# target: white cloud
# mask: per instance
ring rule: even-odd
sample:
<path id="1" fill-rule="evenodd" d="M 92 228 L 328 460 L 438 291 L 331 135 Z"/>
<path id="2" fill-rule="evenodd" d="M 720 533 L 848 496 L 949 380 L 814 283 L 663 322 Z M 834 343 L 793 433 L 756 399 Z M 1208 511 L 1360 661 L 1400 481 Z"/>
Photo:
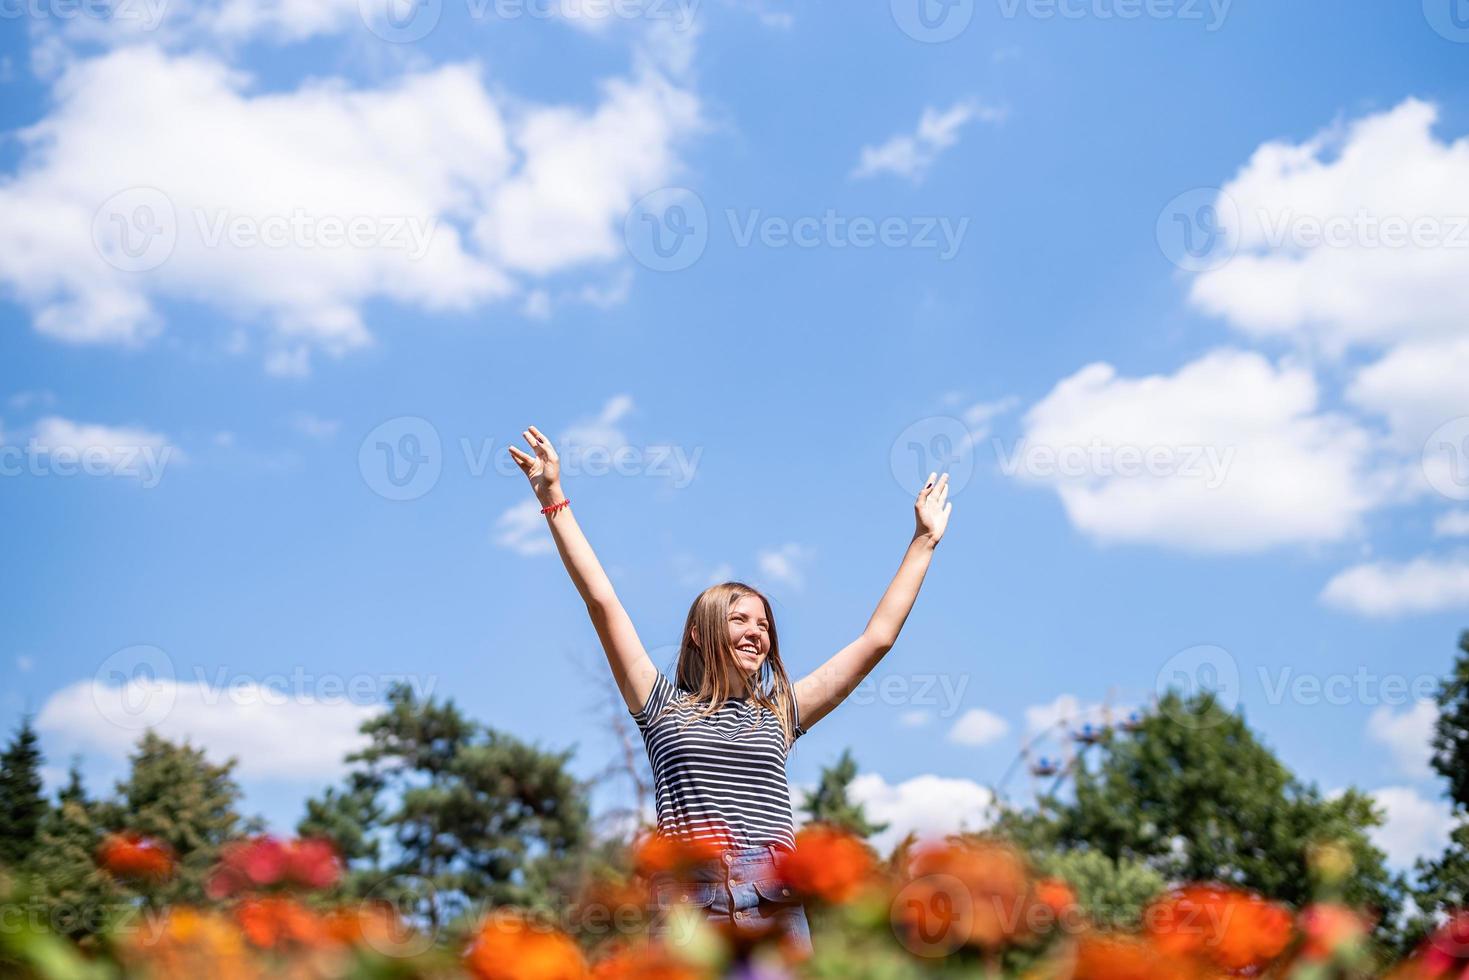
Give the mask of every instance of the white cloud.
<path id="1" fill-rule="evenodd" d="M 1438 857 L 1447 845 L 1452 822 L 1451 810 L 1446 801 L 1424 799 L 1412 786 L 1391 786 L 1372 791 L 1371 796 L 1386 812 L 1386 824 L 1369 831 L 1373 842 L 1387 854 L 1388 864 L 1400 869 L 1410 868 L 1417 857 Z"/>
<path id="2" fill-rule="evenodd" d="M 1380 499 L 1382 489 L 1368 485 L 1369 436 L 1346 418 L 1319 410 L 1316 380 L 1307 369 L 1287 363 L 1276 365 L 1254 352 L 1220 348 L 1169 374 L 1124 379 L 1110 363 L 1092 363 L 1064 380 L 1025 414 L 1023 440 L 1008 449 L 998 445 L 1001 468 L 1009 475 L 1055 487 L 1072 525 L 1101 541 L 1150 543 L 1203 552 L 1250 552 L 1284 544 L 1339 540 L 1357 531 L 1361 516 Z"/>
<path id="3" fill-rule="evenodd" d="M 991 744 L 1005 736 L 1009 730 L 1009 724 L 1000 716 L 981 708 L 971 708 L 957 719 L 948 733 L 948 739 L 958 744 L 975 747 Z"/>
<path id="4" fill-rule="evenodd" d="M 1269 142 L 1260 146 L 1234 179 L 1225 184 L 1221 215 L 1238 237 L 1239 253 L 1220 268 L 1200 274 L 1191 285 L 1192 301 L 1251 335 L 1308 334 L 1328 349 L 1461 337 L 1469 323 L 1469 294 L 1462 285 L 1469 276 L 1469 138 L 1444 143 L 1431 134 L 1439 112 L 1434 105 L 1409 98 L 1396 107 L 1323 132 L 1303 143 Z M 1390 219 L 1440 235 L 1437 245 L 1420 230 L 1417 243 L 1390 244 Z M 1316 223 L 1329 231 L 1335 221 L 1346 232 L 1331 244 L 1304 237 Z"/>
<path id="5" fill-rule="evenodd" d="M 36 457 L 36 465 L 44 464 L 41 472 L 58 475 L 107 475 L 137 479 L 146 487 L 156 486 L 168 466 L 185 461 L 185 454 L 163 434 L 136 427 L 114 426 L 79 422 L 57 416 L 46 416 L 37 421 L 25 445 L 26 451 Z"/>
<path id="6" fill-rule="evenodd" d="M 1027 707 L 1024 711 L 1026 729 L 1030 733 L 1037 733 L 1064 726 L 1073 727 L 1084 722 L 1096 723 L 1100 721 L 1102 706 L 1098 703 L 1083 704 L 1074 694 L 1061 694 L 1049 703 Z"/>
<path id="7" fill-rule="evenodd" d="M 804 577 L 803 568 L 810 563 L 815 552 L 812 548 L 795 543 L 789 543 L 773 550 L 760 550 L 757 555 L 757 564 L 761 574 L 769 579 L 799 589 L 804 585 Z"/>
<path id="8" fill-rule="evenodd" d="M 628 437 L 618 424 L 634 411 L 634 403 L 632 397 L 626 394 L 618 394 L 609 398 L 595 416 L 579 419 L 567 426 L 558 440 L 553 440 L 559 455 L 565 456 L 569 453 L 579 453 L 593 447 L 610 453 L 628 445 Z"/>
<path id="9" fill-rule="evenodd" d="M 496 522 L 493 540 L 499 545 L 525 557 L 554 553 L 556 548 L 544 516 L 540 512 L 541 504 L 533 497 L 504 510 Z"/>
<path id="10" fill-rule="evenodd" d="M 930 107 L 924 108 L 915 133 L 895 135 L 884 144 L 863 146 L 858 164 L 852 173 L 853 178 L 863 178 L 885 173 L 893 174 L 917 182 L 921 181 L 940 153 L 956 144 L 960 128 L 972 120 L 998 122 L 1006 116 L 1003 110 L 983 106 L 971 101 L 958 103 L 943 111 Z"/>
<path id="11" fill-rule="evenodd" d="M 1457 510 L 1444 513 L 1437 518 L 1434 525 L 1433 532 L 1436 536 L 1445 537 L 1456 537 L 1469 536 L 1469 511 L 1463 510 Z"/>
<path id="12" fill-rule="evenodd" d="M 933 713 L 925 709 L 913 709 L 902 713 L 899 717 L 899 723 L 905 727 L 920 727 L 929 723 L 933 717 Z"/>
<path id="13" fill-rule="evenodd" d="M 37 331 L 75 343 L 142 343 L 163 329 L 158 302 L 179 299 L 213 305 L 244 322 L 266 325 L 271 373 L 301 375 L 313 349 L 339 354 L 371 342 L 361 306 L 378 297 L 432 312 L 469 309 L 523 289 L 515 270 L 538 275 L 621 260 L 620 218 L 636 197 L 667 182 L 678 166 L 674 146 L 699 125 L 698 100 L 665 78 L 645 54 L 631 77 L 603 81 L 601 101 L 588 109 L 515 103 L 509 111 L 488 91 L 476 64 L 457 64 L 409 73 L 379 88 L 354 88 L 339 78 L 309 82 L 292 91 L 258 91 L 252 78 L 207 55 L 171 55 L 148 46 L 130 46 L 69 64 L 54 85 L 52 113 L 20 134 L 22 158 L 15 175 L 0 183 L 0 278 L 31 311 Z"/>
<path id="14" fill-rule="evenodd" d="M 1465 380 L 1469 375 L 1469 334 L 1459 339 L 1402 344 L 1358 372 L 1346 391 L 1348 400 L 1361 409 L 1386 419 L 1395 445 L 1405 451 L 1418 453 L 1431 433 L 1445 423 L 1469 414 L 1469 400 Z M 1469 332 L 1469 311 L 1465 312 L 1463 327 Z"/>
<path id="15" fill-rule="evenodd" d="M 886 830 L 871 839 L 878 852 L 886 854 L 910 831 L 922 837 L 935 837 L 954 832 L 980 830 L 988 825 L 993 795 L 990 789 L 971 780 L 924 774 L 893 785 L 876 773 L 861 773 L 853 780 L 849 788 L 850 798 L 864 806 L 868 819 L 891 824 Z"/>
<path id="16" fill-rule="evenodd" d="M 309 438 L 324 441 L 329 440 L 334 437 L 340 428 L 340 422 L 336 420 L 325 419 L 308 412 L 297 412 L 292 415 L 289 420 L 291 426 L 299 433 Z"/>
<path id="17" fill-rule="evenodd" d="M 129 755 L 142 731 L 137 725 L 119 723 L 118 719 L 140 719 L 140 708 L 149 710 L 148 720 L 159 735 L 177 742 L 186 739 L 204 748 L 217 763 L 232 755 L 240 758 L 239 774 L 244 777 L 320 778 L 340 774 L 344 756 L 366 744 L 357 727 L 380 708 L 339 699 L 309 697 L 250 682 L 216 688 L 203 682 L 143 681 L 134 679 L 125 685 L 112 686 L 93 681 L 79 681 L 49 697 L 37 718 L 37 727 L 67 751 L 94 751 L 116 761 Z"/>
<path id="18" fill-rule="evenodd" d="M 1441 558 L 1422 556 L 1404 563 L 1374 562 L 1355 565 L 1335 575 L 1322 590 L 1319 598 L 1328 605 L 1365 616 L 1386 617 L 1469 608 L 1469 560 L 1461 558 Z"/>
<path id="19" fill-rule="evenodd" d="M 1377 706 L 1368 718 L 1367 731 L 1369 738 L 1387 746 L 1404 775 L 1417 778 L 1430 776 L 1429 760 L 1431 753 L 1431 741 L 1438 716 L 1438 710 L 1435 702 L 1425 700 L 1416 702 L 1401 713 L 1396 713 L 1387 705 Z"/>

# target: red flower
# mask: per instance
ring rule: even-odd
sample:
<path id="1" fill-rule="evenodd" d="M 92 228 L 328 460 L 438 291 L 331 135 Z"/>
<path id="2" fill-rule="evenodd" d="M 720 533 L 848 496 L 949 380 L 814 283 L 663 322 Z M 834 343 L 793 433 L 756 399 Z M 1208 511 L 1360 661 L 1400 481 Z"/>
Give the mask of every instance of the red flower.
<path id="1" fill-rule="evenodd" d="M 171 876 L 175 863 L 173 853 L 165 842 L 130 831 L 110 835 L 102 841 L 96 854 L 99 865 L 116 877 L 140 881 L 161 881 Z"/>
<path id="2" fill-rule="evenodd" d="M 1299 916 L 1299 924 L 1304 937 L 1301 955 L 1306 961 L 1326 961 L 1334 958 L 1346 949 L 1359 943 L 1365 939 L 1371 927 L 1370 919 L 1357 911 L 1341 905 L 1326 903 L 1316 903 L 1304 909 Z"/>
<path id="3" fill-rule="evenodd" d="M 1460 911 L 1430 936 L 1422 952 L 1422 970 L 1425 975 L 1432 978 L 1447 977 L 1459 978 L 1469 974 L 1469 911 Z"/>
<path id="4" fill-rule="evenodd" d="M 325 840 L 309 839 L 287 842 L 268 835 L 257 838 L 230 842 L 223 849 L 220 860 L 206 886 L 207 894 L 217 899 L 248 891 L 290 885 L 310 889 L 326 888 L 336 883 L 341 876 L 341 863 L 333 846 Z"/>

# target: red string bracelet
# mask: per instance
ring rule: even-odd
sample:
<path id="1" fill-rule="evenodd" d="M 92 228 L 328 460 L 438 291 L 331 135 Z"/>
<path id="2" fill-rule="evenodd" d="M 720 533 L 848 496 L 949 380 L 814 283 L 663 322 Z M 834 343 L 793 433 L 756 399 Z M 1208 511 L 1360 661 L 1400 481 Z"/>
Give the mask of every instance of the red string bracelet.
<path id="1" fill-rule="evenodd" d="M 546 515 L 552 513 L 569 504 L 569 497 L 555 504 L 540 509 L 541 514 Z"/>

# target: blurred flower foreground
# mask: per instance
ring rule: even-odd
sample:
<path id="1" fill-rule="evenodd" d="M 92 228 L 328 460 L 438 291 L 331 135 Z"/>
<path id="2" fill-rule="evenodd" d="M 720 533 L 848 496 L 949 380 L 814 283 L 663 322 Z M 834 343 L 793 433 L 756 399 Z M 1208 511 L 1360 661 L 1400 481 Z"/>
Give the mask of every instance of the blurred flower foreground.
<path id="1" fill-rule="evenodd" d="M 1018 977 L 1117 980 L 1132 978 L 1286 977 L 1307 980 L 1356 977 L 1469 978 L 1469 915 L 1450 916 L 1415 949 L 1396 959 L 1374 940 L 1374 916 L 1340 901 L 1341 887 L 1353 869 L 1349 850 L 1329 843 L 1313 848 L 1309 861 L 1316 899 L 1296 909 L 1244 889 L 1209 881 L 1170 886 L 1124 911 L 1084 881 L 1040 874 L 1024 850 L 1000 837 L 974 834 L 905 842 L 883 861 L 860 836 L 825 824 L 807 824 L 781 869 L 784 881 L 809 912 L 815 954 L 806 956 L 759 928 L 711 925 L 691 903 L 656 897 L 649 878 L 710 856 L 691 845 L 646 835 L 622 855 L 621 871 L 603 871 L 581 883 L 569 907 L 558 913 L 510 905 L 450 910 L 451 897 L 415 890 L 413 882 L 393 882 L 377 895 L 346 897 L 342 859 L 327 840 L 249 837 L 231 841 L 204 875 L 205 902 L 171 903 L 163 898 L 182 868 L 168 846 L 137 833 L 111 833 L 94 852 L 97 874 L 126 885 L 130 898 L 81 940 L 70 939 L 32 909 L 16 880 L 2 882 L 5 919 L 0 925 L 0 975 L 59 978 L 455 977 L 569 980 L 573 978 Z M 650 940 L 647 927 L 661 916 L 664 939 Z"/>

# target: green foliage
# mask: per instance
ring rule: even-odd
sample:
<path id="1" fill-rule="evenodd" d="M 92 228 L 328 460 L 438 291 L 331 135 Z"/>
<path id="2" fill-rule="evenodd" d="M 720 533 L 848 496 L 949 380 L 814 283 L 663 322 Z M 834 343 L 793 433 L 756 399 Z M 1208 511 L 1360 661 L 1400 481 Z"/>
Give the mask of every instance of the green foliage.
<path id="1" fill-rule="evenodd" d="M 539 908 L 566 904 L 587 856 L 590 815 L 585 788 L 565 770 L 570 753 L 549 753 L 471 720 L 450 702 L 419 701 L 407 685 L 396 685 L 389 693 L 386 710 L 362 725 L 370 745 L 347 760 L 358 764 L 346 788 L 310 801 L 299 831 L 327 833 L 357 864 L 348 889 L 397 899 L 418 908 L 437 926 L 486 905 L 514 904 Z"/>
<path id="2" fill-rule="evenodd" d="M 0 866 L 17 867 L 28 857 L 36 843 L 41 823 L 47 809 L 40 772 L 42 761 L 38 738 L 29 716 L 22 719 L 19 729 L 0 758 Z"/>
<path id="3" fill-rule="evenodd" d="M 1408 943 L 1419 940 L 1433 928 L 1436 916 L 1450 910 L 1469 908 L 1469 631 L 1465 631 L 1459 638 L 1459 654 L 1450 675 L 1442 681 L 1437 696 L 1438 716 L 1432 741 L 1432 767 L 1448 782 L 1446 793 L 1452 801 L 1455 822 L 1446 851 L 1436 859 L 1420 859 L 1415 866 L 1416 885 L 1412 894 L 1419 913 L 1405 930 Z"/>
<path id="4" fill-rule="evenodd" d="M 1032 861 L 1042 876 L 1061 878 L 1068 882 L 1076 893 L 1078 903 L 1090 921 L 1106 927 L 1132 929 L 1139 925 L 1143 908 L 1167 886 L 1163 875 L 1143 861 L 1125 858 L 1115 860 L 1091 849 L 1032 854 Z"/>
<path id="5" fill-rule="evenodd" d="M 242 794 L 232 775 L 237 762 L 233 757 L 218 765 L 208 761 L 202 748 L 170 742 L 150 730 L 140 739 L 131 760 L 129 779 L 117 785 L 117 799 L 101 806 L 109 830 L 131 830 L 162 841 L 172 848 L 178 860 L 176 874 L 154 895 L 160 902 L 202 902 L 206 875 L 218 859 L 222 847 L 229 839 L 262 829 L 257 821 L 246 822 L 235 808 Z"/>
<path id="6" fill-rule="evenodd" d="M 845 749 L 835 765 L 823 768 L 816 790 L 806 792 L 801 808 L 811 820 L 830 824 L 864 838 L 880 833 L 888 827 L 888 823 L 874 823 L 869 820 L 862 805 L 850 799 L 849 786 L 857 774 L 857 766 L 849 749 Z"/>
<path id="7" fill-rule="evenodd" d="M 1401 901 L 1402 883 L 1385 869 L 1385 855 L 1371 844 L 1366 832 L 1384 819 L 1369 797 L 1353 789 L 1326 800 L 1314 785 L 1302 783 L 1255 736 L 1239 714 L 1224 710 L 1207 692 L 1187 699 L 1170 691 L 1134 734 L 1113 737 L 1099 766 L 1078 768 L 1073 801 L 1047 800 L 1042 814 L 1012 821 L 1029 844 L 1052 844 L 1062 850 L 1092 849 L 1116 862 L 1141 861 L 1171 881 L 1212 880 L 1253 888 L 1268 896 L 1299 905 L 1312 899 L 1313 886 L 1306 853 L 1311 843 L 1337 839 L 1351 854 L 1355 868 L 1342 888 L 1345 901 L 1375 910 L 1391 922 Z"/>

